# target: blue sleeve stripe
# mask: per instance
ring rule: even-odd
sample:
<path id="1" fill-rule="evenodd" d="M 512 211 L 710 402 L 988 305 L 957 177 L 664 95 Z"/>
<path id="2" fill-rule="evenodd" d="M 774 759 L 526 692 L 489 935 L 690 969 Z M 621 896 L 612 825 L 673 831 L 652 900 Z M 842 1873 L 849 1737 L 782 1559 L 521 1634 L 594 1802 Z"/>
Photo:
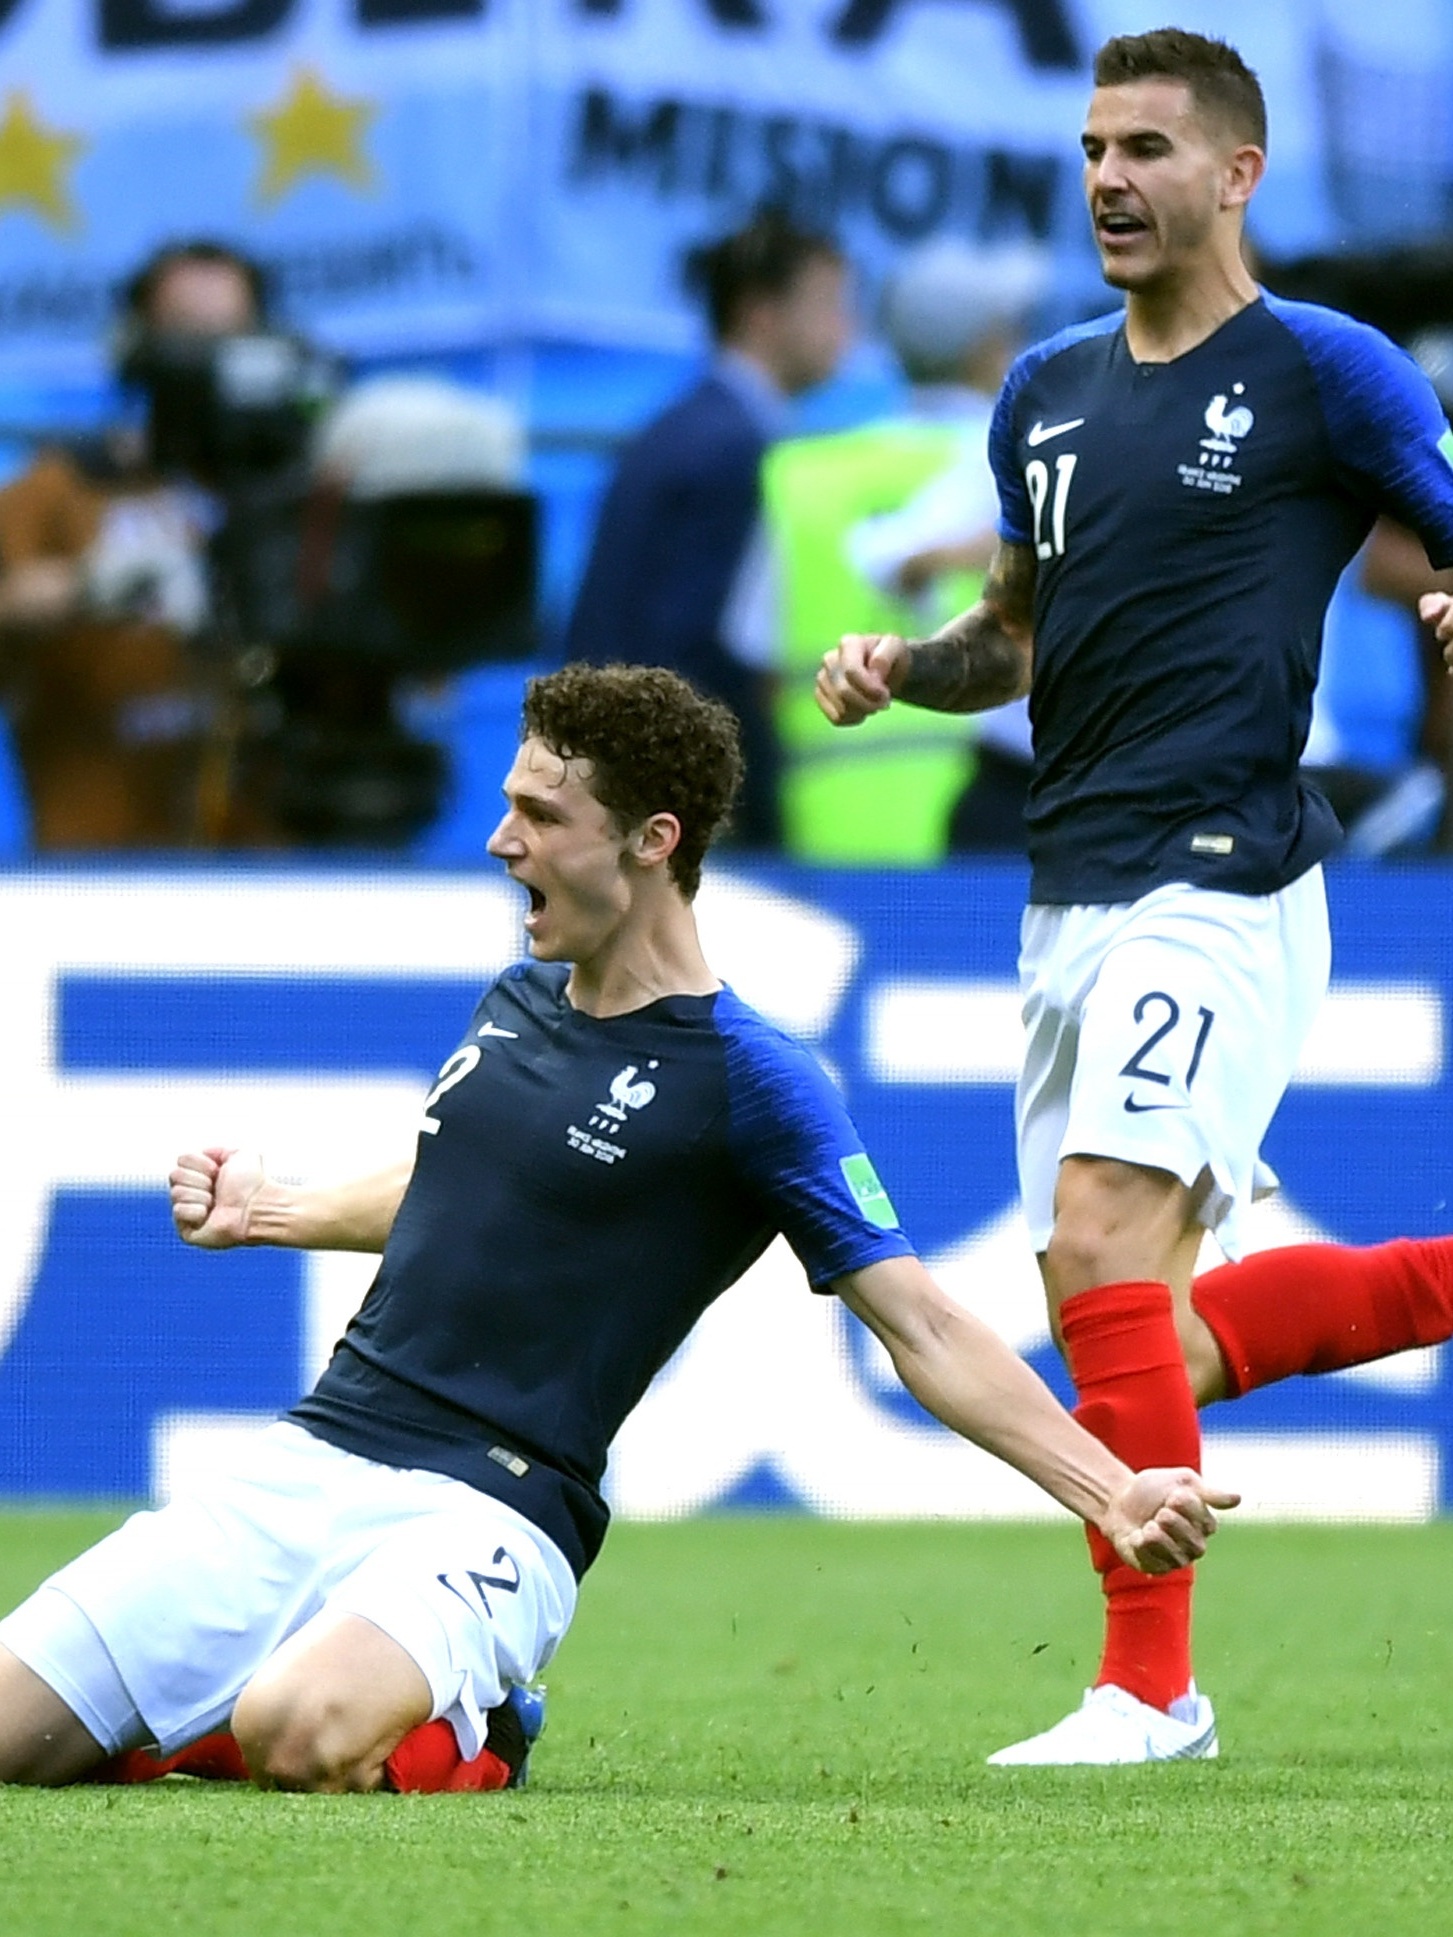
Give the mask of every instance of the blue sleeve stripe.
<path id="1" fill-rule="evenodd" d="M 1334 461 L 1373 510 L 1384 511 L 1417 532 L 1437 569 L 1453 564 L 1453 463 L 1446 454 L 1447 420 L 1430 383 L 1410 356 L 1376 329 L 1322 306 L 1266 297 L 1267 310 L 1295 337 L 1312 372 Z"/>
<path id="2" fill-rule="evenodd" d="M 842 1164 L 862 1155 L 863 1143 L 833 1085 L 807 1049 L 769 1024 L 729 990 L 723 990 L 715 1010 L 725 1056 L 730 1115 L 729 1140 L 745 1181 L 763 1201 L 800 1260 L 815 1288 L 886 1258 L 910 1254 L 913 1247 L 900 1228 L 877 1225 L 861 1209 Z"/>

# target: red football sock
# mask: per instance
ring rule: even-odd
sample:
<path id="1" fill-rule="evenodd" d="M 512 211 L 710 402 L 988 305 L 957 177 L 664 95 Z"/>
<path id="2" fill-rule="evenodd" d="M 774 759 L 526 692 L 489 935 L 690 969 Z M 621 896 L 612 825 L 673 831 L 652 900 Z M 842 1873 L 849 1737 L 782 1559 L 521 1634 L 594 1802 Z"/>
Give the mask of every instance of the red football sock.
<path id="1" fill-rule="evenodd" d="M 1074 1416 L 1131 1468 L 1159 1465 L 1200 1467 L 1199 1425 L 1176 1326 L 1169 1286 L 1156 1282 L 1133 1282 L 1096 1287 L 1066 1299 L 1060 1314 L 1067 1359 L 1081 1401 Z M 1122 1562 L 1096 1528 L 1088 1528 L 1090 1551 L 1106 1597 L 1106 1638 L 1096 1685 L 1113 1684 L 1163 1711 L 1188 1691 L 1192 1676 L 1190 1654 L 1191 1568 L 1150 1578 Z"/>
<path id="2" fill-rule="evenodd" d="M 1226 1370 L 1229 1397 L 1301 1373 L 1321 1373 L 1359 1364 L 1405 1349 L 1439 1343 L 1453 1336 L 1453 1237 L 1433 1240 L 1400 1240 L 1365 1249 L 1327 1244 L 1293 1246 L 1268 1251 L 1206 1273 L 1193 1283 L 1192 1304 L 1215 1335 Z"/>
<path id="3" fill-rule="evenodd" d="M 417 1727 L 404 1737 L 385 1762 L 386 1780 L 395 1791 L 429 1793 L 502 1790 L 507 1787 L 512 1773 L 508 1763 L 486 1748 L 470 1761 L 462 1759 L 452 1727 L 441 1718 Z"/>
<path id="4" fill-rule="evenodd" d="M 204 1736 L 173 1755 L 162 1757 L 150 1751 L 135 1750 L 119 1753 L 89 1772 L 81 1780 L 101 1784 L 134 1784 L 154 1781 L 172 1773 L 181 1773 L 208 1780 L 245 1782 L 251 1779 L 235 1737 L 229 1731 L 219 1731 Z"/>

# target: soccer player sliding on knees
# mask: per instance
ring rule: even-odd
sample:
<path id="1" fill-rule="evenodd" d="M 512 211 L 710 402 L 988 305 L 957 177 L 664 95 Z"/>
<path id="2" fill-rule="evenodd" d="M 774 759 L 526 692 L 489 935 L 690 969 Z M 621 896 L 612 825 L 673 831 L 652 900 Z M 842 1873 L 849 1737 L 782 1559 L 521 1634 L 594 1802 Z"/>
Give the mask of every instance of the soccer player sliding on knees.
<path id="1" fill-rule="evenodd" d="M 1009 371 L 990 435 L 1000 499 L 1000 542 L 979 604 L 926 640 L 854 636 L 824 657 L 816 692 L 828 719 L 847 728 L 891 703 L 970 712 L 1030 693 L 1035 759 L 1026 818 L 1032 880 L 1020 957 L 1027 1035 L 1016 1109 L 1021 1192 L 1057 1338 L 1079 1392 L 1078 1418 L 1129 1463 L 1199 1464 L 1197 1407 L 1301 1372 L 1327 1372 L 1453 1334 L 1453 1241 L 1286 1248 L 1192 1279 L 1204 1230 L 1239 1258 L 1246 1206 L 1275 1182 L 1258 1151 L 1329 979 L 1330 947 L 1321 865 L 1341 833 L 1327 804 L 1300 776 L 1325 609 L 1336 579 L 1382 511 L 1417 531 L 1436 566 L 1453 565 L 1453 439 L 1430 385 L 1381 334 L 1325 309 L 1264 296 L 1242 260 L 1243 216 L 1264 170 L 1265 110 L 1257 78 L 1226 44 L 1169 28 L 1105 43 L 1082 136 L 1086 195 L 1105 280 L 1125 294 L 1124 309 L 1030 348 Z M 1106 1597 L 1106 1641 L 1094 1688 L 1062 1723 L 989 1758 L 1007 1764 L 1123 1763 L 1216 1755 L 1215 1715 L 1192 1677 L 1190 1570 L 1146 1580 L 1091 1528 L 1090 1551 Z M 1453 640 L 1453 614 L 1440 594 L 1424 614 Z"/>
<path id="2" fill-rule="evenodd" d="M 143 1781 L 172 1770 L 316 1791 L 497 1789 L 519 1784 L 544 1711 L 534 1679 L 559 1645 L 609 1518 L 600 1490 L 609 1440 L 704 1309 L 784 1233 L 816 1291 L 835 1294 L 879 1336 L 908 1388 L 947 1425 L 1007 1460 L 1088 1521 L 1130 1571 L 1178 1569 L 1202 1555 L 1218 1507 L 1236 1504 L 1184 1466 L 1136 1473 L 1065 1413 L 1031 1368 L 938 1288 L 914 1255 L 836 1089 L 810 1054 L 723 987 L 702 956 L 692 906 L 704 855 L 735 797 L 742 768 L 734 717 L 664 670 L 574 665 L 530 685 L 520 748 L 489 849 L 527 894 L 528 957 L 490 984 L 424 1103 L 413 1161 L 339 1188 L 284 1186 L 247 1155 L 216 1146 L 182 1156 L 170 1179 L 177 1230 L 204 1249 L 267 1244 L 382 1253 L 375 1283 L 314 1389 L 217 1477 L 127 1524 L 57 1574 L 0 1625 L 0 1782 Z"/>

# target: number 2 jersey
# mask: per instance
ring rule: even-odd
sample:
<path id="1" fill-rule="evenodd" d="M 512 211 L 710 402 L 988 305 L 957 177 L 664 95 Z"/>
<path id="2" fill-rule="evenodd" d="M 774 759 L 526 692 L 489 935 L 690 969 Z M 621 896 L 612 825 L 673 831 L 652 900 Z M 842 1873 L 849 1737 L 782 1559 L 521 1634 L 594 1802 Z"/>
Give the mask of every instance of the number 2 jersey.
<path id="1" fill-rule="evenodd" d="M 599 1490 L 609 1444 L 627 1414 L 705 1308 L 784 1232 L 816 1290 L 866 1265 L 912 1252 L 840 1098 L 814 1057 L 726 989 L 709 996 L 670 996 L 624 1016 L 600 1019 L 575 1010 L 565 995 L 566 967 L 525 963 L 506 971 L 487 991 L 426 1104 L 414 1170 L 371 1290 L 312 1393 L 290 1415 L 323 1440 L 382 1463 L 445 1472 L 509 1503 L 552 1537 L 579 1576 L 597 1552 L 609 1516 Z"/>
<path id="2" fill-rule="evenodd" d="M 1276 892 L 1333 849 L 1340 833 L 1329 805 L 1297 775 L 1318 671 L 1324 613 L 1338 577 L 1382 511 L 1418 532 L 1435 567 L 1453 565 L 1453 439 L 1433 391 L 1412 360 L 1379 333 L 1328 309 L 1264 297 L 1237 313 L 1204 342 L 1169 363 L 1136 363 L 1118 313 L 1067 331 L 1027 351 L 1009 372 L 989 439 L 1001 504 L 1000 536 L 1035 553 L 1033 724 L 1036 762 L 1027 812 L 1033 902 L 1124 903 L 1172 880 L 1249 895 Z"/>

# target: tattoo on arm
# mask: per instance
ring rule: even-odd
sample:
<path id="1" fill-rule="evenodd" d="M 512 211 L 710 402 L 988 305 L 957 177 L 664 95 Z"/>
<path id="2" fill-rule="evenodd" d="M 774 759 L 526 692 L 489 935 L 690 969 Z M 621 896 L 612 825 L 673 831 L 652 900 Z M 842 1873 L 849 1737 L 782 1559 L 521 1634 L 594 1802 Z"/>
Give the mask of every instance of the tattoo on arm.
<path id="1" fill-rule="evenodd" d="M 905 676 L 895 697 L 912 705 L 943 712 L 970 712 L 996 706 L 1027 691 L 1032 659 L 1032 616 L 1036 565 L 1032 547 L 1000 543 L 990 564 L 979 603 L 925 640 L 912 642 Z"/>

